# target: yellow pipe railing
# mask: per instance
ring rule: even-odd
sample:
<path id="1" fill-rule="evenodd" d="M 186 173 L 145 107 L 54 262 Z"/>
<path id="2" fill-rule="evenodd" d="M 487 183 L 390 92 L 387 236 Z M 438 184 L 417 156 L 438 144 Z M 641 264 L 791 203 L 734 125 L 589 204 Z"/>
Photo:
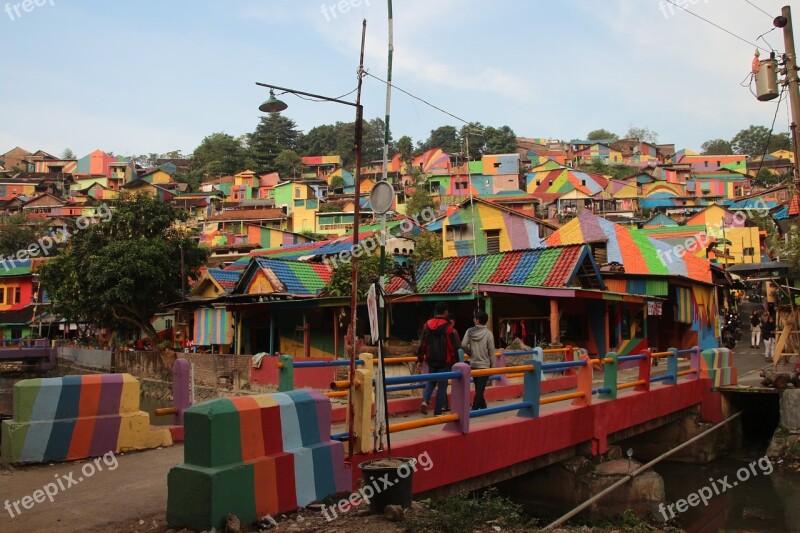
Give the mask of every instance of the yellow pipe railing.
<path id="1" fill-rule="evenodd" d="M 666 352 L 655 352 L 651 353 L 651 358 L 662 358 L 669 357 L 673 355 L 673 353 L 669 351 L 664 351 Z"/>
<path id="2" fill-rule="evenodd" d="M 161 416 L 177 414 L 178 410 L 176 407 L 167 407 L 165 408 L 158 408 L 154 410 L 155 417 L 156 416 Z"/>
<path id="3" fill-rule="evenodd" d="M 387 364 L 395 364 L 411 362 L 417 362 L 419 358 L 412 356 L 407 357 L 393 357 L 387 358 L 383 361 Z"/>
<path id="4" fill-rule="evenodd" d="M 568 393 L 540 399 L 540 405 L 543 405 L 571 399 L 580 398 L 585 396 L 585 392 L 574 392 L 572 393 Z"/>
<path id="5" fill-rule="evenodd" d="M 388 427 L 389 432 L 392 433 L 436 425 L 451 422 L 459 421 L 459 414 L 448 414 L 450 415 L 445 415 L 433 416 L 435 417 L 390 424 Z"/>
<path id="6" fill-rule="evenodd" d="M 340 380 L 331 382 L 330 387 L 331 389 L 336 390 L 349 389 L 350 385 L 349 380 Z M 356 382 L 356 388 L 360 388 L 360 383 Z"/>
<path id="7" fill-rule="evenodd" d="M 689 370 L 685 370 L 677 372 L 677 376 L 681 376 L 690 374 L 697 373 L 697 370 L 695 369 L 687 369 Z"/>
<path id="8" fill-rule="evenodd" d="M 629 388 L 641 385 L 643 385 L 647 382 L 644 380 L 639 380 L 631 382 L 622 384 L 617 386 L 617 390 L 620 390 Z"/>
<path id="9" fill-rule="evenodd" d="M 326 396 L 330 398 L 343 397 L 347 397 L 349 393 L 349 391 L 344 390 L 346 391 L 327 391 L 323 393 Z"/>
<path id="10" fill-rule="evenodd" d="M 511 374 L 535 370 L 533 365 L 520 365 L 520 366 L 480 369 L 471 370 L 472 377 L 480 377 L 504 374 Z"/>

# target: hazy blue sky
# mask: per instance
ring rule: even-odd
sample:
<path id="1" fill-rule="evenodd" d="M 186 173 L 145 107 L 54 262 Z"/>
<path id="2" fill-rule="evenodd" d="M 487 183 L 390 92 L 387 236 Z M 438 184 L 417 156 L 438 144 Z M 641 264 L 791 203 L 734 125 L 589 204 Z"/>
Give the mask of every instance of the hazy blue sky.
<path id="1" fill-rule="evenodd" d="M 3 52 L 3 82 L 0 91 L 0 154 L 17 145 L 58 154 L 68 146 L 80 156 L 96 148 L 127 154 L 180 150 L 191 152 L 204 136 L 220 130 L 236 136 L 253 130 L 259 118 L 258 106 L 269 94 L 254 84 L 256 80 L 336 97 L 355 88 L 362 17 L 367 19 L 366 69 L 384 79 L 386 72 L 387 10 L 385 0 L 259 0 L 49 0 L 27 12 L 0 0 L 0 48 Z M 759 103 L 740 83 L 749 72 L 753 47 L 660 0 L 493 0 L 395 0 L 395 84 L 463 118 L 497 126 L 508 124 L 520 136 L 572 139 L 602 126 L 622 135 L 630 125 L 646 126 L 659 133 L 659 141 L 696 149 L 708 138 L 729 138 L 750 124 L 770 125 L 776 103 Z M 742 0 L 681 0 L 690 9 L 751 41 L 772 28 L 771 19 Z M 435 126 L 460 123 L 396 91 L 392 93 L 392 129 L 395 140 L 404 134 L 423 140 Z M 286 94 L 289 115 L 304 132 L 318 124 L 354 120 L 354 110 L 341 105 L 307 102 Z M 366 77 L 363 99 L 367 119 L 384 115 L 385 85 Z M 757 5 L 776 16 L 787 0 L 752 0 Z M 782 103 L 775 131 L 788 131 L 786 106 Z M 780 29 L 765 35 L 772 47 L 784 49 Z"/>

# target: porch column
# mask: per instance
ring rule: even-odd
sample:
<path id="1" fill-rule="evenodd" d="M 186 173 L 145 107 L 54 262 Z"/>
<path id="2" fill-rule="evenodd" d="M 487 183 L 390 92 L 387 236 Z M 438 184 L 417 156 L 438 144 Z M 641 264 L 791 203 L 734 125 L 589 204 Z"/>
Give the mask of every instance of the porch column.
<path id="1" fill-rule="evenodd" d="M 487 327 L 490 331 L 494 332 L 493 325 L 493 303 L 491 297 L 485 297 L 485 311 L 488 316 Z"/>
<path id="2" fill-rule="evenodd" d="M 550 298 L 550 331 L 551 343 L 556 343 L 560 342 L 560 331 L 559 310 L 558 301 L 554 298 Z"/>
<path id="3" fill-rule="evenodd" d="M 338 359 L 339 328 L 336 308 L 332 308 L 333 317 L 333 321 L 334 349 L 334 359 Z"/>
<path id="4" fill-rule="evenodd" d="M 275 334 L 274 320 L 274 316 L 270 312 L 269 347 L 269 355 L 273 355 L 275 352 L 274 334 Z"/>
<path id="5" fill-rule="evenodd" d="M 308 323 L 306 310 L 303 313 L 303 332 L 304 356 L 308 359 L 310 356 L 311 347 L 310 344 L 310 326 Z"/>
<path id="6" fill-rule="evenodd" d="M 598 356 L 603 357 L 611 351 L 611 347 L 612 345 L 610 335 L 611 334 L 609 325 L 610 321 L 610 309 L 611 305 L 608 301 L 605 304 L 604 322 L 605 340 L 605 346 L 602 347 L 598 346 Z"/>

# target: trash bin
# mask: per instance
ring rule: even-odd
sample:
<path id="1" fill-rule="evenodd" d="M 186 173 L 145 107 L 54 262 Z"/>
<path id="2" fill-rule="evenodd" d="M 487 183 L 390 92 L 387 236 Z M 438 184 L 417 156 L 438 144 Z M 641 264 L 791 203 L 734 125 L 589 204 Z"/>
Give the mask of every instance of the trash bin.
<path id="1" fill-rule="evenodd" d="M 375 494 L 370 499 L 370 506 L 373 512 L 383 515 L 384 509 L 387 505 L 399 505 L 407 509 L 411 507 L 412 491 L 413 464 L 416 459 L 395 457 L 395 458 L 374 459 L 360 463 L 359 467 L 363 475 L 363 486 L 371 486 Z M 390 482 L 392 486 L 386 486 L 385 479 Z"/>

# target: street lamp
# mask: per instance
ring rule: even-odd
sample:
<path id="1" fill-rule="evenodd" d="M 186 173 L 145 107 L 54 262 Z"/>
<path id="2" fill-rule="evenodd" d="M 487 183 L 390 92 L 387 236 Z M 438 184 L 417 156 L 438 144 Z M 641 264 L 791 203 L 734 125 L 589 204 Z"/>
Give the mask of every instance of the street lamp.
<path id="1" fill-rule="evenodd" d="M 288 107 L 286 103 L 276 98 L 274 92 L 276 90 L 292 94 L 314 98 L 323 101 L 339 103 L 356 108 L 355 133 L 354 149 L 355 153 L 354 198 L 354 206 L 353 239 L 351 259 L 352 270 L 350 303 L 351 309 L 351 320 L 352 342 L 349 364 L 348 425 L 348 457 L 352 461 L 354 446 L 354 408 L 355 386 L 355 363 L 357 356 L 356 334 L 357 329 L 358 279 L 358 246 L 360 207 L 360 182 L 362 159 L 363 107 L 361 103 L 361 91 L 362 87 L 366 22 L 365 18 L 362 22 L 362 33 L 356 102 L 352 102 L 344 100 L 258 82 L 255 85 L 270 88 L 270 97 L 258 108 L 263 112 L 281 112 Z"/>

